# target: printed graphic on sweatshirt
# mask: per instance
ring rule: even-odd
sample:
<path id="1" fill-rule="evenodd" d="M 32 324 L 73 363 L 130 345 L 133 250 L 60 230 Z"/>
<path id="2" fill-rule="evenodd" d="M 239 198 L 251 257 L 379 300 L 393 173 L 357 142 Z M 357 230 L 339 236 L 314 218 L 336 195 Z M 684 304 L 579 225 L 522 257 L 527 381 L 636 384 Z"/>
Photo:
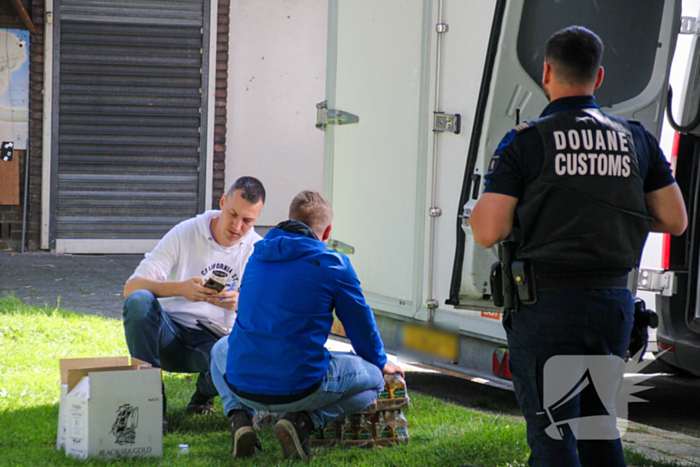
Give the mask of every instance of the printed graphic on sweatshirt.
<path id="1" fill-rule="evenodd" d="M 239 279 L 238 273 L 234 273 L 233 268 L 227 264 L 221 263 L 215 263 L 207 266 L 200 271 L 201 276 L 205 278 L 205 280 L 212 277 L 219 282 L 224 283 L 228 288 L 234 281 L 238 281 Z"/>

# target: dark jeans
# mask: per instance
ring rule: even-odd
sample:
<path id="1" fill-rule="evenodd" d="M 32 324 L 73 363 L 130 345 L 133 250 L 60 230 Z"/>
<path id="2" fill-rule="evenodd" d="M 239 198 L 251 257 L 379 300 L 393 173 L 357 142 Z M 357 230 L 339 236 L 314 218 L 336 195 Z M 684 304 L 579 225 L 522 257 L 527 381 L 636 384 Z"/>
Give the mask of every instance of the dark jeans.
<path id="1" fill-rule="evenodd" d="M 166 371 L 180 373 L 200 373 L 195 387 L 206 397 L 212 397 L 218 394 L 212 381 L 210 372 L 211 350 L 216 341 L 204 331 L 187 328 L 176 323 L 163 311 L 157 299 L 150 291 L 138 290 L 133 292 L 125 302 L 123 315 L 126 340 L 131 356 L 147 362 Z"/>
<path id="2" fill-rule="evenodd" d="M 608 440 L 577 440 L 570 431 L 560 440 L 553 439 L 544 432 L 551 422 L 543 410 L 543 381 L 544 365 L 550 357 L 557 355 L 615 355 L 621 358 L 628 347 L 634 316 L 634 301 L 627 289 L 610 289 L 606 290 L 555 290 L 539 292 L 537 305 L 527 306 L 521 304 L 518 312 L 505 314 L 503 324 L 508 338 L 509 356 L 509 365 L 517 398 L 527 423 L 527 438 L 531 451 L 529 462 L 531 466 L 577 467 L 582 466 L 625 466 L 620 439 Z M 568 418 L 584 417 L 595 402 L 583 391 L 573 402 Z"/>

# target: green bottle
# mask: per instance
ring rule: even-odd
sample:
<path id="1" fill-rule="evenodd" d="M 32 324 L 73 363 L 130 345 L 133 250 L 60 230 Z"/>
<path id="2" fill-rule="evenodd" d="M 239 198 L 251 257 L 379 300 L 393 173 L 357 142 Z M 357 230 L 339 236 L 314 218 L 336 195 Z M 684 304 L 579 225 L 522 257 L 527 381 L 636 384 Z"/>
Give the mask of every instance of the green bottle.
<path id="1" fill-rule="evenodd" d="M 359 426 L 357 432 L 357 438 L 361 440 L 372 440 L 372 432 L 366 416 L 367 415 L 362 415 Z"/>
<path id="2" fill-rule="evenodd" d="M 352 424 L 350 417 L 346 417 L 345 422 L 342 427 L 342 431 L 341 438 L 344 441 L 353 440 L 355 439 L 356 433 Z"/>
<path id="3" fill-rule="evenodd" d="M 392 430 L 385 418 L 384 413 L 379 413 L 379 418 L 377 424 L 377 439 L 386 439 L 393 438 Z"/>
<path id="4" fill-rule="evenodd" d="M 338 439 L 337 438 L 337 433 L 335 427 L 335 423 L 326 427 L 323 431 L 323 439 L 330 440 Z"/>

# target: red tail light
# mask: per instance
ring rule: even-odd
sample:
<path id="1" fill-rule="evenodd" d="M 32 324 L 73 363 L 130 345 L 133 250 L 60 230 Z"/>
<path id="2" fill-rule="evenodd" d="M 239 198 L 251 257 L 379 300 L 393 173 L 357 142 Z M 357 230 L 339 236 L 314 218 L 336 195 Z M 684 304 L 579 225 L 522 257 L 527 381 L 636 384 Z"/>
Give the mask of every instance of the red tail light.
<path id="1" fill-rule="evenodd" d="M 670 245 L 671 241 L 670 234 L 663 234 L 662 245 L 662 251 L 661 266 L 664 270 L 668 270 L 670 266 Z"/>
<path id="2" fill-rule="evenodd" d="M 676 353 L 676 349 L 674 345 L 670 345 L 660 340 L 657 343 L 659 349 L 662 350 L 666 350 L 672 353 Z"/>
<path id="3" fill-rule="evenodd" d="M 661 267 L 664 269 L 669 269 L 670 265 L 670 245 L 671 241 L 670 234 L 664 234 L 662 242 L 662 252 Z M 675 177 L 675 172 L 680 140 L 680 135 L 677 131 L 674 135 L 674 138 L 670 162 L 672 170 Z"/>
<path id="4" fill-rule="evenodd" d="M 508 359 L 508 352 L 507 348 L 496 348 L 493 353 L 492 362 L 492 366 L 494 375 L 498 377 L 503 378 L 510 380 L 511 378 L 511 374 L 509 370 Z"/>

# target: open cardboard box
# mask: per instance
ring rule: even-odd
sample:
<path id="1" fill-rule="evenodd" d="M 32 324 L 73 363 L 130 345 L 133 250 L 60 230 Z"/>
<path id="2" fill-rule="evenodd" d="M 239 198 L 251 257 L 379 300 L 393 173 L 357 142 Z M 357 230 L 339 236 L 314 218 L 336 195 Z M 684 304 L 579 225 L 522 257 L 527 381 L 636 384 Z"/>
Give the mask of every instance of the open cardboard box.
<path id="1" fill-rule="evenodd" d="M 59 413 L 58 446 L 64 441 L 67 455 L 80 458 L 95 457 L 106 459 L 117 457 L 148 456 L 162 456 L 162 388 L 161 371 L 147 363 L 132 358 L 130 364 L 128 357 L 113 357 L 92 359 L 61 360 L 62 395 Z"/>

